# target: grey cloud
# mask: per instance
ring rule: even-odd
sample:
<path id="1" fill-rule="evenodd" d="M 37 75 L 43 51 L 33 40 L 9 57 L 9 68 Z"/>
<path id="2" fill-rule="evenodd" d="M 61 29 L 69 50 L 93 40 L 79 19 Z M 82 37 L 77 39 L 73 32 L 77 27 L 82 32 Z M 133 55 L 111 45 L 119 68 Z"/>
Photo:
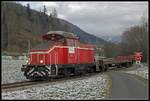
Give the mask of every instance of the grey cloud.
<path id="1" fill-rule="evenodd" d="M 129 27 L 140 22 L 141 17 L 143 14 L 147 14 L 145 15 L 148 16 L 148 2 L 56 2 L 56 5 L 54 6 L 47 6 L 47 9 L 49 12 L 55 7 L 58 12 L 58 14 L 61 18 L 63 16 L 65 20 L 67 20 L 72 23 L 78 26 L 85 31 L 98 36 L 103 36 L 104 34 L 121 35 L 124 30 Z M 32 8 L 38 8 L 39 5 L 37 4 L 36 6 L 34 5 L 33 4 Z"/>

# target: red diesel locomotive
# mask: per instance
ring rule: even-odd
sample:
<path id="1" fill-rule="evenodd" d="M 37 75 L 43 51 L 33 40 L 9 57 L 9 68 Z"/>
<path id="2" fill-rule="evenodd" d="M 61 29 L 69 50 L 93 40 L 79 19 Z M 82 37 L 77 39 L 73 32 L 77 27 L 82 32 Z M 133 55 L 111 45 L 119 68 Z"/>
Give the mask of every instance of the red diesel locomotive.
<path id="1" fill-rule="evenodd" d="M 32 48 L 30 51 L 29 55 L 29 59 L 27 65 L 23 65 L 21 69 L 24 73 L 27 79 L 36 80 L 42 80 L 56 77 L 82 74 L 88 72 L 98 72 L 105 71 L 111 67 L 128 67 L 132 65 L 134 60 L 132 55 L 128 56 L 120 56 L 112 58 L 108 58 L 100 57 L 95 54 L 97 49 L 94 45 L 86 44 L 82 44 L 79 42 L 79 38 L 72 33 L 61 31 L 51 31 L 44 35 L 42 37 L 44 42 L 37 46 Z"/>
<path id="2" fill-rule="evenodd" d="M 63 75 L 69 75 L 80 74 L 86 72 L 91 72 L 95 71 L 95 61 L 94 63 L 95 57 L 94 59 L 95 53 L 95 48 L 93 45 L 87 44 L 82 44 L 79 42 L 79 38 L 72 33 L 61 31 L 51 31 L 44 35 L 42 37 L 44 42 L 37 46 L 33 48 L 31 48 L 29 55 L 29 59 L 27 65 L 23 65 L 23 66 L 21 69 L 28 80 L 29 79 L 34 80 L 45 79 L 53 77 L 57 77 Z"/>

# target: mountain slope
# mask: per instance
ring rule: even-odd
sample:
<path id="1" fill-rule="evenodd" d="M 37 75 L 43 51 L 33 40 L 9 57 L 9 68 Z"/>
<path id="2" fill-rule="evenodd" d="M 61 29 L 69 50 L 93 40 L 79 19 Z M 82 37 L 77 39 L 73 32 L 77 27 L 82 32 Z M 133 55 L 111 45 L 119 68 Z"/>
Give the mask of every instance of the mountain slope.
<path id="1" fill-rule="evenodd" d="M 31 44 L 31 46 L 34 46 L 38 44 L 43 41 L 40 38 L 41 35 L 46 34 L 46 32 L 54 30 L 59 30 L 71 32 L 75 33 L 76 35 L 80 37 L 81 42 L 86 43 L 97 44 L 102 45 L 106 43 L 106 41 L 102 39 L 88 33 L 82 30 L 78 27 L 77 26 L 70 23 L 69 22 L 62 19 L 56 18 L 54 18 L 43 13 L 44 12 L 40 12 L 30 9 L 30 10 L 26 7 L 16 3 L 3 3 L 2 1 L 2 9 L 1 18 L 2 24 L 1 22 L 2 30 L 1 38 L 2 44 L 2 49 L 5 51 L 23 52 L 27 52 L 28 46 L 28 40 L 30 40 Z"/>
<path id="2" fill-rule="evenodd" d="M 121 42 L 121 35 L 103 35 L 105 36 L 101 36 L 101 38 L 110 42 L 117 43 Z"/>

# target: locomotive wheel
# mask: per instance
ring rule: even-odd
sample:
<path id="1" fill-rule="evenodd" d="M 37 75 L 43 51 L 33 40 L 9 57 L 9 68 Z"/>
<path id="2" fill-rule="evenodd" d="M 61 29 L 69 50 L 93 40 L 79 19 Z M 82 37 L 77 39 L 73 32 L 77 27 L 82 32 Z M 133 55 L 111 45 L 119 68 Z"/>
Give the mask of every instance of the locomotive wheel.
<path id="1" fill-rule="evenodd" d="M 51 66 L 51 74 L 54 75 L 56 74 L 56 68 L 54 64 Z"/>

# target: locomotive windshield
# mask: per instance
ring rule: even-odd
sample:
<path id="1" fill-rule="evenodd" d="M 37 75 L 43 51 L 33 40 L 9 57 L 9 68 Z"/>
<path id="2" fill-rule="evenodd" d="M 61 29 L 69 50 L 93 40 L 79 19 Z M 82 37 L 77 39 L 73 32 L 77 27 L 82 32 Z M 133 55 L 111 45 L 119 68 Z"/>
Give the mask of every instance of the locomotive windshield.
<path id="1" fill-rule="evenodd" d="M 61 35 L 54 33 L 53 34 L 45 35 L 43 37 L 44 40 L 47 40 L 56 41 L 64 39 L 65 38 Z"/>

